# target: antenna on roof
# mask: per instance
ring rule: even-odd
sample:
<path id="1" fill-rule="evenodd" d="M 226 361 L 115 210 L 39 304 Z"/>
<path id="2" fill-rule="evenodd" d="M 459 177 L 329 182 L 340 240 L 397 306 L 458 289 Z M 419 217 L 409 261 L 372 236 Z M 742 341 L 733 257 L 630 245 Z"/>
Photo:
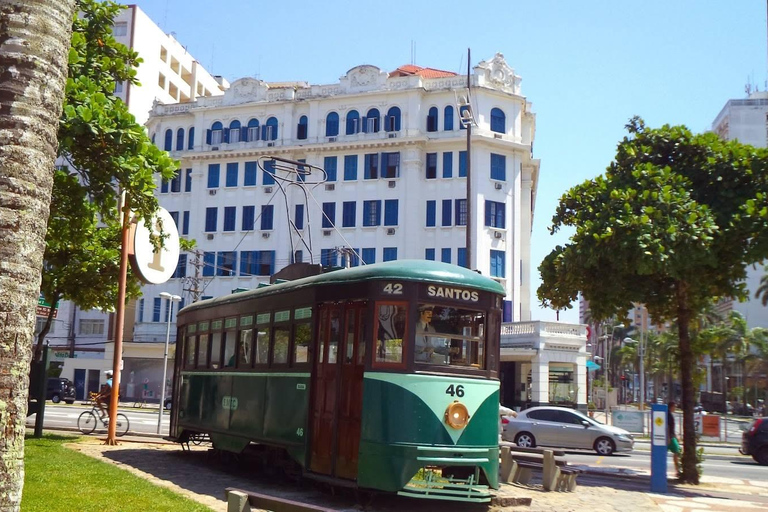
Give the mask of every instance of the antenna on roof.
<path id="1" fill-rule="evenodd" d="M 415 65 L 416 53 L 416 44 L 414 40 L 411 40 L 411 65 Z"/>

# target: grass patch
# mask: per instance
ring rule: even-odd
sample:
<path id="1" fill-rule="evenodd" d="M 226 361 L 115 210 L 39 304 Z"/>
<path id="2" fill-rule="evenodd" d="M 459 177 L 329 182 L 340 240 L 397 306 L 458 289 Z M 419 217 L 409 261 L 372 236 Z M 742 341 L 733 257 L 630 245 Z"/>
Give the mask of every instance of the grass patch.
<path id="1" fill-rule="evenodd" d="M 145 480 L 117 467 L 64 447 L 65 443 L 78 441 L 76 437 L 53 435 L 47 435 L 42 438 L 27 437 L 25 443 L 25 483 L 21 507 L 22 512 L 79 511 L 86 512 L 90 511 L 101 512 L 108 510 L 125 512 L 166 511 L 211 511 L 207 507 L 177 494 L 169 490 L 152 484 Z"/>

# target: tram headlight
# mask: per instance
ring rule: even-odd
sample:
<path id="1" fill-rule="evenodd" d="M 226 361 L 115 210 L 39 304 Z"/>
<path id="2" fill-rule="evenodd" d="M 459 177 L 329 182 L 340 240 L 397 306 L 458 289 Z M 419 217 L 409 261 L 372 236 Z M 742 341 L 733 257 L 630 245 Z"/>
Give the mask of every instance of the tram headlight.
<path id="1" fill-rule="evenodd" d="M 458 401 L 454 401 L 446 409 L 444 417 L 445 422 L 451 427 L 455 429 L 463 429 L 467 424 L 470 417 L 466 406 Z"/>

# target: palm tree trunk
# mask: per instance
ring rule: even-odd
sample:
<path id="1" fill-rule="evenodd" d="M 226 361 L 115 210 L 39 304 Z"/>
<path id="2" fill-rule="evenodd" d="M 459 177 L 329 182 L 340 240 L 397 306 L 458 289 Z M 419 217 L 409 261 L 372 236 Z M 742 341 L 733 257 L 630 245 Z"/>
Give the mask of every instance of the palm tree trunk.
<path id="1" fill-rule="evenodd" d="M 678 282 L 677 291 L 677 314 L 679 333 L 680 366 L 682 390 L 683 434 L 682 481 L 688 483 L 699 484 L 699 477 L 696 465 L 696 434 L 694 422 L 694 410 L 695 392 L 693 382 L 694 355 L 692 350 L 689 330 L 692 313 L 688 304 L 687 287 L 686 282 Z"/>
<path id="2" fill-rule="evenodd" d="M 67 75 L 67 62 L 75 0 L 0 0 L 0 298 L 0 401 L 3 405 L 0 424 L 3 439 L 0 450 L 0 510 L 17 511 L 20 507 L 24 476 L 24 438 L 28 393 L 28 377 L 48 218 L 54 165 L 57 149 L 57 133 Z"/>

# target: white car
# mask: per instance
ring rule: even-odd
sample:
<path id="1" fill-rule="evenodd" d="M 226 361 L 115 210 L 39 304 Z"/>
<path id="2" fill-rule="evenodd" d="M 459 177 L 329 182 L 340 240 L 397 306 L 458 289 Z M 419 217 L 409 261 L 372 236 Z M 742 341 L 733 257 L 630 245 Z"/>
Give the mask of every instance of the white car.
<path id="1" fill-rule="evenodd" d="M 616 452 L 624 452 L 633 450 L 634 438 L 630 433 L 622 429 L 600 423 L 573 409 L 547 406 L 529 408 L 521 412 L 506 424 L 502 434 L 502 439 L 524 447 L 546 446 L 562 448 L 571 448 L 595 450 L 599 455 L 610 455 Z"/>

